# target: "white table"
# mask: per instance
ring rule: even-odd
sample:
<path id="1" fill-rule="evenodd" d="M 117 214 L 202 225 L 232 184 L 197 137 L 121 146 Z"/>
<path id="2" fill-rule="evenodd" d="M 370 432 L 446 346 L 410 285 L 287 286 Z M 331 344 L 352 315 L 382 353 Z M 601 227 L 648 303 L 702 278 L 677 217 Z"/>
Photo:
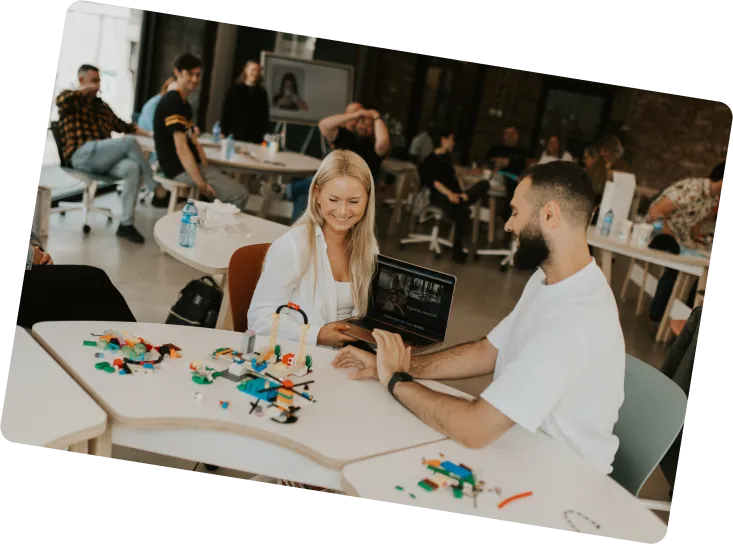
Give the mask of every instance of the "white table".
<path id="1" fill-rule="evenodd" d="M 427 426 L 405 409 L 376 381 L 352 381 L 348 379 L 349 371 L 331 367 L 334 351 L 315 347 L 308 350 L 313 359 L 313 372 L 303 379 L 294 378 L 294 383 L 314 379 L 310 390 L 317 402 L 303 405 L 297 423 L 284 425 L 250 414 L 252 397 L 237 390 L 234 383 L 221 377 L 206 386 L 192 382 L 189 367 L 191 360 L 200 360 L 220 347 L 239 348 L 243 335 L 229 331 L 156 324 L 68 322 L 36 324 L 33 334 L 107 412 L 111 423 L 111 443 L 253 473 L 337 489 L 341 488 L 340 470 L 345 464 L 361 459 L 440 440 L 446 437 Z M 160 368 L 146 374 L 139 371 L 128 377 L 95 370 L 95 348 L 83 347 L 83 341 L 108 328 L 139 335 L 155 344 L 170 342 L 182 348 L 183 357 L 162 363 Z M 436 382 L 428 382 L 430 388 L 466 397 L 461 393 Z M 280 342 L 285 353 L 292 352 L 296 346 L 287 342 Z M 270 338 L 257 337 L 257 349 L 266 346 Z M 204 398 L 199 402 L 192 397 L 194 392 L 201 392 Z M 219 401 L 230 401 L 229 409 L 221 409 Z"/>
<path id="2" fill-rule="evenodd" d="M 665 536 L 666 526 L 627 491 L 609 477 L 604 475 L 563 445 L 541 433 L 532 434 L 516 426 L 494 443 L 482 449 L 472 450 L 447 440 L 350 464 L 343 469 L 344 489 L 350 494 L 366 498 L 573 531 L 565 516 L 567 510 L 578 512 L 601 526 L 599 530 L 580 515 L 571 512 L 568 516 L 580 532 L 616 538 L 655 543 Z M 486 491 L 478 495 L 475 508 L 471 498 L 454 499 L 451 489 L 441 488 L 428 493 L 416 484 L 433 474 L 421 463 L 421 459 L 438 459 L 442 452 L 446 460 L 472 468 L 479 479 L 486 483 L 486 488 L 499 487 L 502 495 Z M 533 496 L 516 500 L 499 509 L 497 504 L 511 496 L 531 491 Z M 398 491 L 395 486 L 402 486 L 404 491 Z"/>
<path id="3" fill-rule="evenodd" d="M 612 260 L 614 254 L 622 255 L 651 264 L 677 270 L 679 273 L 669 300 L 656 337 L 657 342 L 667 341 L 671 332 L 669 328 L 670 317 L 675 300 L 684 299 L 691 285 L 693 276 L 699 277 L 698 292 L 705 290 L 710 262 L 709 257 L 699 257 L 676 255 L 666 252 L 646 247 L 640 247 L 630 243 L 620 243 L 608 237 L 599 236 L 595 227 L 589 227 L 587 236 L 589 245 L 598 249 L 598 262 L 610 284 L 612 275 Z M 702 303 L 702 297 L 698 294 L 694 302 L 695 307 Z"/>
<path id="4" fill-rule="evenodd" d="M 92 399 L 38 344 L 22 327 L 16 327 L 1 424 L 3 437 L 12 442 L 57 449 L 69 449 L 87 454 L 89 443 L 103 434 L 107 425 L 107 415 Z"/>
<path id="5" fill-rule="evenodd" d="M 272 154 L 267 148 L 260 145 L 239 141 L 235 142 L 236 151 L 229 161 L 222 156 L 220 143 L 216 144 L 205 135 L 201 135 L 199 141 L 209 163 L 225 170 L 241 173 L 263 174 L 268 176 L 268 188 L 265 192 L 263 201 L 259 213 L 259 217 L 266 217 L 273 195 L 281 190 L 283 182 L 295 178 L 313 175 L 319 167 L 322 161 L 304 154 L 285 151 Z M 155 146 L 153 138 L 141 136 L 136 137 L 142 148 L 151 152 L 155 150 Z"/>
<path id="6" fill-rule="evenodd" d="M 201 228 L 197 230 L 197 240 L 194 248 L 184 248 L 179 245 L 179 236 L 182 210 L 164 216 L 157 221 L 154 227 L 154 238 L 161 250 L 178 260 L 204 273 L 214 275 L 222 275 L 221 285 L 224 293 L 217 323 L 217 329 L 222 326 L 229 310 L 228 281 L 227 275 L 229 263 L 234 252 L 241 247 L 263 243 L 271 243 L 287 231 L 289 227 L 267 220 L 241 213 L 235 215 L 237 224 L 233 229 Z"/>

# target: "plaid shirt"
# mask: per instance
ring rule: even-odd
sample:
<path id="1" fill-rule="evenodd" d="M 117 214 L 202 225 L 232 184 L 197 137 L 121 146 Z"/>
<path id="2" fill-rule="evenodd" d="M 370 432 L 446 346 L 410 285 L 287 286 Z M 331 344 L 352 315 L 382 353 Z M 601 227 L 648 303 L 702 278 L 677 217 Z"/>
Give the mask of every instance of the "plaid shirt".
<path id="1" fill-rule="evenodd" d="M 104 101 L 95 96 L 86 95 L 80 91 L 66 90 L 58 96 L 56 102 L 59 112 L 59 127 L 63 144 L 63 153 L 66 161 L 70 161 L 74 152 L 87 142 L 111 138 L 111 132 L 126 133 L 135 132 L 136 126 L 120 119 Z"/>

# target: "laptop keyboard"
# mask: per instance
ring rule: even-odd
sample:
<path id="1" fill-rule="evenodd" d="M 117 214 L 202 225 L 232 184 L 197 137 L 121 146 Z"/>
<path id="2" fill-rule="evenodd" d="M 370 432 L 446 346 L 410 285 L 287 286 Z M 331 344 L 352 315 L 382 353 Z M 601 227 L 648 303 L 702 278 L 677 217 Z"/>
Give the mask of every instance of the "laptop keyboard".
<path id="1" fill-rule="evenodd" d="M 369 318 L 362 318 L 354 323 L 369 330 L 379 329 L 398 334 L 401 336 L 404 342 L 415 347 L 422 347 L 434 343 L 434 341 L 416 334 L 400 329 L 393 327 L 386 323 L 378 322 Z"/>

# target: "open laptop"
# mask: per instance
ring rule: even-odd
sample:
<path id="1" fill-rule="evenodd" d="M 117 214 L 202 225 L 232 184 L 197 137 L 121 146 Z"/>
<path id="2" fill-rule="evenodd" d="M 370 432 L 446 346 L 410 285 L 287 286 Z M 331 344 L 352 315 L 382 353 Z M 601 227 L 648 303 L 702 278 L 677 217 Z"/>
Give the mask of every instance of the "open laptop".
<path id="1" fill-rule="evenodd" d="M 378 329 L 399 334 L 405 344 L 412 347 L 412 355 L 440 346 L 444 341 L 453 299 L 456 277 L 380 255 L 378 257 L 376 273 L 371 283 L 368 309 L 365 317 L 345 320 L 351 327 L 344 333 L 375 348 L 377 344 L 371 331 Z"/>

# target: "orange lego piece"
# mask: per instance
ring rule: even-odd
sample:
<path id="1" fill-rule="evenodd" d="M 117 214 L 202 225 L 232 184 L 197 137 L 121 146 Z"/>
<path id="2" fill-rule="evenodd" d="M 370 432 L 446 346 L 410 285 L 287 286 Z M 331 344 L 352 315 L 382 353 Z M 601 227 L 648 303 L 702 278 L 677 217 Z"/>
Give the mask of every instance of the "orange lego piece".
<path id="1" fill-rule="evenodd" d="M 287 353 L 289 354 L 285 354 L 282 358 L 282 363 L 288 366 L 292 366 L 294 362 L 295 355 L 292 353 Z"/>
<path id="2" fill-rule="evenodd" d="M 425 462 L 426 465 L 434 467 L 439 468 L 441 464 L 440 460 L 439 460 L 434 459 L 425 461 Z"/>
<path id="3" fill-rule="evenodd" d="M 121 359 L 116 359 L 113 361 L 113 365 L 117 367 L 122 367 L 123 365 L 123 360 Z"/>
<path id="4" fill-rule="evenodd" d="M 294 303 L 290 302 L 287 305 L 287 307 L 295 310 L 298 311 L 300 310 L 300 306 Z"/>
<path id="5" fill-rule="evenodd" d="M 179 355 L 176 350 L 172 349 L 171 349 L 169 354 L 171 359 L 174 359 L 179 358 Z"/>

